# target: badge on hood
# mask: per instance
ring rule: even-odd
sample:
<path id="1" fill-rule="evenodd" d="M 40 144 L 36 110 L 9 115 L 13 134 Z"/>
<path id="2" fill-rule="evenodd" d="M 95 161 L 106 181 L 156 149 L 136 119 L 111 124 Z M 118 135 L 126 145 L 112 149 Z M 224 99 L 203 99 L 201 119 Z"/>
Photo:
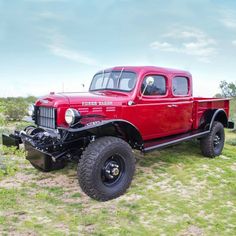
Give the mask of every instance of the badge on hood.
<path id="1" fill-rule="evenodd" d="M 87 102 L 82 102 L 82 106 L 100 106 L 98 105 L 103 106 L 108 106 L 113 105 L 113 102 L 111 101 L 101 101 L 97 102 L 95 101 L 89 102 L 91 101 L 85 101 Z"/>

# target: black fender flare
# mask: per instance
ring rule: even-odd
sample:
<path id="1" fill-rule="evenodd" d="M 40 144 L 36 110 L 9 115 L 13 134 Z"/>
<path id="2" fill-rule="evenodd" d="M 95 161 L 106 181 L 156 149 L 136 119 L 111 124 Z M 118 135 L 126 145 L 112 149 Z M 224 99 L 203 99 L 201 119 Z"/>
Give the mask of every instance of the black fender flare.
<path id="1" fill-rule="evenodd" d="M 224 109 L 215 109 L 213 110 L 209 110 L 205 111 L 201 119 L 205 120 L 204 121 L 201 126 L 203 126 L 199 128 L 204 128 L 208 130 L 211 130 L 214 121 L 217 121 L 222 123 L 224 127 L 228 128 L 228 118 L 226 113 Z"/>
<path id="2" fill-rule="evenodd" d="M 67 129 L 61 128 L 68 131 L 69 133 L 76 134 L 82 137 L 83 136 L 90 135 L 88 136 L 95 135 L 96 137 L 109 136 L 115 136 L 123 139 L 127 142 L 134 148 L 138 149 L 142 149 L 143 143 L 143 139 L 140 132 L 136 126 L 129 122 L 125 120 L 119 119 L 115 119 L 111 120 L 104 120 L 90 124 L 87 125 L 79 128 L 71 128 Z"/>
<path id="3" fill-rule="evenodd" d="M 209 128 L 211 129 L 213 125 L 214 120 L 215 121 L 218 121 L 222 123 L 226 129 L 228 126 L 228 118 L 224 109 L 219 109 L 215 111 L 213 115 L 210 123 L 210 127 Z"/>

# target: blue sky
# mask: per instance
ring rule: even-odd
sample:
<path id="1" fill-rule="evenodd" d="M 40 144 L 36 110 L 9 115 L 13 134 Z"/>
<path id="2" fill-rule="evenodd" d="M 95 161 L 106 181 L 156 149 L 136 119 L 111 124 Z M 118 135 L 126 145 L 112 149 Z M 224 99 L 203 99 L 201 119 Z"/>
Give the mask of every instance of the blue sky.
<path id="1" fill-rule="evenodd" d="M 83 83 L 87 86 L 95 72 L 106 67 L 118 65 L 152 65 L 177 68 L 189 70 L 194 78 L 194 95 L 199 96 L 211 96 L 218 92 L 218 85 L 221 80 L 236 81 L 235 71 L 236 67 L 236 0 L 171 0 L 167 1 L 151 0 L 108 0 L 104 1 L 94 0 L 87 1 L 75 0 L 0 0 L 0 96 L 9 96 L 44 95 L 51 91 L 80 91 Z"/>

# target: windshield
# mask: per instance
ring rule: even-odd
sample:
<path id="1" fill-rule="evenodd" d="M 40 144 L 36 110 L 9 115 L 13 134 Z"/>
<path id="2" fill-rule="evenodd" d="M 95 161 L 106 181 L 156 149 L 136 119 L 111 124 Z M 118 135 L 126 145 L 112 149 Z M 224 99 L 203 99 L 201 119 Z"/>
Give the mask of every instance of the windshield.
<path id="1" fill-rule="evenodd" d="M 126 91 L 131 91 L 134 87 L 136 83 L 136 74 L 137 73 L 120 70 L 122 71 L 112 71 L 100 73 L 96 74 L 93 78 L 92 82 L 90 86 L 90 91 L 101 90 L 107 90 Z"/>

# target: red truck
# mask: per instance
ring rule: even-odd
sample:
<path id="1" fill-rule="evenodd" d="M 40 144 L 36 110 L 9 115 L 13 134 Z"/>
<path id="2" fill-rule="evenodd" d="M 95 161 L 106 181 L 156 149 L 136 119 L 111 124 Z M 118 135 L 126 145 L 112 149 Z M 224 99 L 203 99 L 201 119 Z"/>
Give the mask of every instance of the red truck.
<path id="1" fill-rule="evenodd" d="M 69 160 L 78 162 L 78 177 L 81 188 L 88 195 L 97 200 L 104 201 L 118 197 L 126 191 L 132 180 L 135 170 L 135 158 L 132 149 L 137 149 L 144 153 L 195 138 L 200 139 L 200 146 L 203 156 L 214 157 L 221 154 L 224 144 L 224 128 L 234 128 L 234 123 L 229 121 L 229 99 L 203 98 L 196 98 L 192 96 L 192 77 L 190 73 L 185 71 L 150 66 L 140 67 L 131 67 L 126 66 L 107 69 L 96 73 L 93 78 L 88 93 L 54 93 L 38 99 L 30 111 L 36 125 L 27 127 L 22 131 L 17 131 L 10 135 L 3 135 L 3 145 L 18 145 L 23 142 L 27 153 L 27 158 L 34 167 L 42 171 L 49 171 L 63 168 Z"/>

